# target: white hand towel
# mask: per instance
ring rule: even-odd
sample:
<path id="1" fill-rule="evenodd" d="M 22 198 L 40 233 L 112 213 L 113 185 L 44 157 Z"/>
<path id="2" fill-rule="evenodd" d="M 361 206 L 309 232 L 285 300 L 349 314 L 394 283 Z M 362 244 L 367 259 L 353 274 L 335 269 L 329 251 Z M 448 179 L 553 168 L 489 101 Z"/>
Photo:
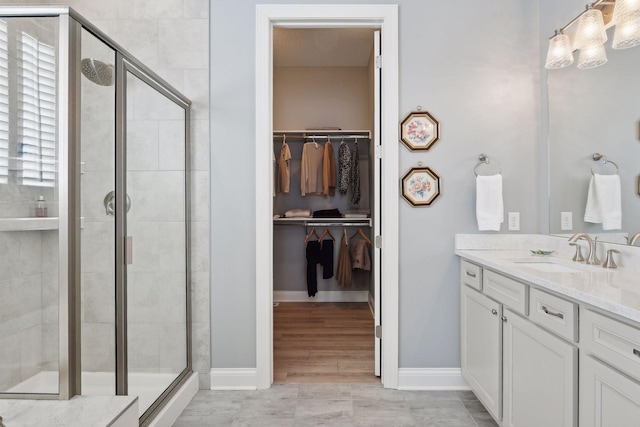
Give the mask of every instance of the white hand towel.
<path id="1" fill-rule="evenodd" d="M 591 178 L 588 192 L 584 218 L 585 222 L 598 223 L 602 223 L 603 230 L 617 230 L 621 229 L 621 187 L 619 175 L 607 175 L 593 174 Z"/>
<path id="2" fill-rule="evenodd" d="M 500 231 L 501 224 L 504 220 L 504 212 L 502 190 L 502 174 L 488 176 L 476 176 L 476 213 L 479 231 L 484 231 L 488 230 L 495 231 Z"/>

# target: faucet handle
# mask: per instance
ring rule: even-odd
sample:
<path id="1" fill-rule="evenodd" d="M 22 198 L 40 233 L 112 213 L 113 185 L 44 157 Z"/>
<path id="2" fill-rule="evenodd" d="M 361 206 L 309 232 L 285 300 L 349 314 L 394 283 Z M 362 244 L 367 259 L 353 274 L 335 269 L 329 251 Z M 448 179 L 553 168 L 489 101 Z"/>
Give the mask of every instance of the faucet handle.
<path id="1" fill-rule="evenodd" d="M 597 255 L 597 248 L 598 238 L 596 235 L 593 239 L 593 246 L 592 253 L 591 264 L 596 265 L 596 264 L 600 264 L 600 261 Z"/>
<path id="2" fill-rule="evenodd" d="M 569 246 L 574 246 L 576 247 L 576 251 L 574 256 L 572 259 L 573 261 L 580 262 L 584 262 L 585 260 L 581 252 L 581 246 L 578 244 L 573 242 L 569 244 L 571 245 Z"/>
<path id="3" fill-rule="evenodd" d="M 605 268 L 609 268 L 613 269 L 617 268 L 617 266 L 615 262 L 614 263 L 613 254 L 616 253 L 620 253 L 620 251 L 615 249 L 610 249 L 608 250 L 607 251 L 607 256 L 605 262 L 601 265 Z"/>

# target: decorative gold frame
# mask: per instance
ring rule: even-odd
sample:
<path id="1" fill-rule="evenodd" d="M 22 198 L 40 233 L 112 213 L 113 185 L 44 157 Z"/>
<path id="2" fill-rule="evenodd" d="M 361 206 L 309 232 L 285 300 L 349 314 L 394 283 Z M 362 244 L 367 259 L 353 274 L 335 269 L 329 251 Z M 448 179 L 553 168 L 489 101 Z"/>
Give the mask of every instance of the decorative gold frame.
<path id="1" fill-rule="evenodd" d="M 425 111 L 413 111 L 400 123 L 400 138 L 403 144 L 411 151 L 425 150 L 429 150 L 434 143 L 438 141 L 439 137 L 439 122 L 429 113 Z"/>
<path id="2" fill-rule="evenodd" d="M 429 206 L 441 195 L 441 188 L 440 177 L 431 168 L 419 166 L 411 168 L 404 176 L 401 181 L 401 189 L 402 197 L 410 204 L 414 207 L 421 206 Z"/>

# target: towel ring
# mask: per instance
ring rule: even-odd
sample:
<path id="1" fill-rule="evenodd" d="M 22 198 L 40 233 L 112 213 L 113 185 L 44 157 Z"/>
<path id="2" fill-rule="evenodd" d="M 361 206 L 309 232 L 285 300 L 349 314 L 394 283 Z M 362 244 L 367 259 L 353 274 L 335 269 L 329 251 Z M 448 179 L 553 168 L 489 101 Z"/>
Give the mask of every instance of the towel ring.
<path id="1" fill-rule="evenodd" d="M 606 156 L 603 155 L 599 153 L 594 153 L 592 157 L 594 161 L 601 161 L 603 165 L 608 163 L 613 165 L 616 169 L 615 174 L 619 174 L 619 169 L 618 165 L 614 162 L 609 160 L 607 160 Z M 595 173 L 592 167 L 591 170 L 592 175 L 596 174 Z"/>
<path id="2" fill-rule="evenodd" d="M 477 170 L 478 168 L 484 164 L 490 164 L 490 160 L 488 156 L 483 153 L 481 153 L 478 157 L 478 158 L 480 162 L 474 168 L 474 174 L 477 178 L 479 176 Z M 501 168 L 499 172 L 500 174 L 502 173 L 502 169 Z"/>

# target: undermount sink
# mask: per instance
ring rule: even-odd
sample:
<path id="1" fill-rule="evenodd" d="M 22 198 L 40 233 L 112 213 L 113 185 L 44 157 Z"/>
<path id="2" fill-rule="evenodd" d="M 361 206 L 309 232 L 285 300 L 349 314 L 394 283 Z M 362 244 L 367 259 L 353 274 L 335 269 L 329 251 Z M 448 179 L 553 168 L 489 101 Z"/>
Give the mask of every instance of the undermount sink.
<path id="1" fill-rule="evenodd" d="M 544 272 L 553 273 L 572 273 L 590 271 L 594 271 L 594 267 L 580 264 L 572 266 L 560 263 L 553 259 L 527 258 L 522 258 L 520 259 L 512 259 L 511 261 L 517 264 L 521 264 L 525 267 Z"/>

